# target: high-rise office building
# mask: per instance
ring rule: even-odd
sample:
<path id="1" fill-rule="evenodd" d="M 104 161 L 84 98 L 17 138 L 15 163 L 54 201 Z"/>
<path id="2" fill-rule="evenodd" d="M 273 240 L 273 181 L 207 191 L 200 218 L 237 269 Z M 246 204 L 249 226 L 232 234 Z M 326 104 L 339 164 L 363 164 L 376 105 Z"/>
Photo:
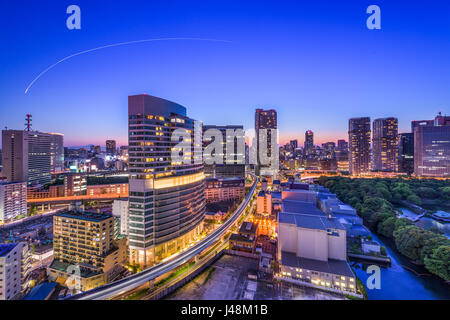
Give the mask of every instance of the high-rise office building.
<path id="1" fill-rule="evenodd" d="M 337 150 L 341 152 L 348 152 L 348 142 L 342 139 L 339 139 L 337 142 Z"/>
<path id="2" fill-rule="evenodd" d="M 415 120 L 411 121 L 411 131 L 413 134 L 416 127 L 425 126 L 433 126 L 434 124 L 434 120 Z"/>
<path id="3" fill-rule="evenodd" d="M 203 125 L 203 134 L 208 130 L 212 129 L 220 131 L 222 138 L 222 150 L 215 154 L 209 156 L 222 158 L 220 163 L 207 164 L 214 161 L 208 161 L 209 155 L 208 155 L 204 154 L 204 171 L 207 178 L 245 177 L 245 137 L 242 125 L 228 125 L 224 126 L 208 125 Z M 203 138 L 203 148 L 215 141 L 210 141 L 206 142 Z M 227 135 L 229 140 L 228 144 L 234 146 L 229 151 L 227 148 Z"/>
<path id="4" fill-rule="evenodd" d="M 277 114 L 276 110 L 272 109 L 267 110 L 259 109 L 255 109 L 255 128 L 257 148 L 256 147 L 257 155 L 256 175 L 270 175 L 277 174 L 270 168 L 277 165 L 270 162 L 267 164 L 262 161 L 260 157 L 260 150 L 262 147 L 263 141 L 260 140 L 260 133 L 262 133 L 265 128 L 267 132 L 266 136 L 267 156 L 270 159 L 274 158 L 271 156 L 273 155 L 278 159 L 277 155 L 279 152 L 278 146 L 277 144 L 272 146 L 272 138 L 277 142 L 277 137 L 272 137 L 272 133 L 276 134 L 276 130 L 270 130 L 273 129 L 277 129 Z M 279 170 L 275 167 L 275 171 Z"/>
<path id="5" fill-rule="evenodd" d="M 115 155 L 117 153 L 116 142 L 115 140 L 106 140 L 106 154 L 109 155 Z"/>
<path id="6" fill-rule="evenodd" d="M 27 191 L 26 182 L 0 182 L 0 222 L 3 222 L 11 220 L 21 215 L 26 216 L 27 212 Z"/>
<path id="7" fill-rule="evenodd" d="M 385 118 L 375 119 L 373 123 L 372 133 L 373 137 L 372 154 L 373 163 L 372 170 L 377 170 L 381 171 L 394 172 L 398 172 L 398 119 L 394 117 Z"/>
<path id="8" fill-rule="evenodd" d="M 129 251 L 130 263 L 145 267 L 149 266 L 182 249 L 202 231 L 202 223 L 205 211 L 204 167 L 201 157 L 202 148 L 201 139 L 202 130 L 200 125 L 186 116 L 186 108 L 174 102 L 143 94 L 128 97 L 129 132 L 129 226 L 128 230 L 129 238 Z M 183 155 L 184 162 L 172 157 L 172 149 L 178 150 L 179 139 L 172 139 L 172 135 L 176 129 L 177 135 L 183 132 L 189 137 L 185 142 L 190 148 L 190 153 Z"/>
<path id="9" fill-rule="evenodd" d="M 290 140 L 289 144 L 290 150 L 291 152 L 295 152 L 295 151 L 298 147 L 298 140 L 294 139 L 296 140 Z"/>
<path id="10" fill-rule="evenodd" d="M 370 117 L 362 117 L 360 118 L 353 118 L 349 119 L 349 172 L 353 175 L 357 175 L 366 174 L 370 172 L 370 141 L 371 137 L 370 122 Z"/>
<path id="11" fill-rule="evenodd" d="M 308 129 L 305 133 L 304 150 L 305 155 L 307 156 L 313 153 L 314 147 L 314 136 L 313 131 L 309 130 Z"/>
<path id="12" fill-rule="evenodd" d="M 348 172 L 349 170 L 349 159 L 348 142 L 342 139 L 341 139 L 337 141 L 337 145 L 335 153 L 336 157 L 337 167 L 338 171 L 343 172 Z"/>
<path id="13" fill-rule="evenodd" d="M 433 121 L 434 126 L 450 126 L 450 116 L 442 116 L 442 114 L 440 111 L 436 117 L 435 116 L 434 123 Z"/>
<path id="14" fill-rule="evenodd" d="M 428 124 L 414 127 L 414 173 L 416 176 L 431 177 L 450 177 L 450 116 L 443 116 L 439 113 L 433 122 L 428 122 Z"/>
<path id="15" fill-rule="evenodd" d="M 3 165 L 2 174 L 9 182 L 23 181 L 28 182 L 28 132 L 19 130 L 2 130 L 2 163 Z"/>
<path id="16" fill-rule="evenodd" d="M 399 172 L 408 173 L 406 174 L 411 175 L 414 171 L 414 133 L 400 133 L 399 136 Z"/>
<path id="17" fill-rule="evenodd" d="M 336 146 L 335 142 L 327 142 L 322 144 L 322 158 L 329 159 L 333 159 L 337 158 L 335 156 Z"/>
<path id="18" fill-rule="evenodd" d="M 128 146 L 120 146 L 119 151 L 120 149 L 119 153 L 120 151 L 120 156 L 124 157 L 128 157 L 128 150 L 129 150 Z"/>
<path id="19" fill-rule="evenodd" d="M 64 170 L 64 135 L 60 133 L 48 133 L 51 135 L 50 140 L 50 159 L 51 163 L 50 164 L 52 173 L 65 171 Z"/>
<path id="20" fill-rule="evenodd" d="M 51 182 L 51 143 L 52 135 L 36 131 L 8 130 L 2 130 L 2 140 L 3 170 L 3 174 L 9 182 L 26 181 L 29 185 L 38 184 L 45 184 Z"/>

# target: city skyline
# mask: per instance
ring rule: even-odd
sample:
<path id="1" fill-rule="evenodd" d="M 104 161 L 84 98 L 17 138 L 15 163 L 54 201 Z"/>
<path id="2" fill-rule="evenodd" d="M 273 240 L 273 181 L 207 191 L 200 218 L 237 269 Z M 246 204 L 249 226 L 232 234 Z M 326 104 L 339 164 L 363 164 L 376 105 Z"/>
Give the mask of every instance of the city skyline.
<path id="1" fill-rule="evenodd" d="M 169 318 L 270 318 L 279 314 L 272 301 L 299 309 L 298 300 L 450 300 L 450 103 L 450 1 L 418 2 L 405 1 L 303 1 L 175 0 L 168 2 L 142 0 L 124 1 L 79 0 L 75 2 L 19 0 L 2 4 L 0 18 L 6 31 L 2 34 L 0 100 L 0 300 L 77 300 L 142 301 L 173 300 L 164 311 Z"/>
<path id="2" fill-rule="evenodd" d="M 3 20 L 19 32 L 5 36 L 3 41 L 11 50 L 0 54 L 0 59 L 8 61 L 0 78 L 3 105 L 13 107 L 1 109 L 1 127 L 22 129 L 24 113 L 33 113 L 35 130 L 65 133 L 65 146 L 81 146 L 89 144 L 102 144 L 107 139 L 115 139 L 119 145 L 126 145 L 126 97 L 133 94 L 146 93 L 191 106 L 192 116 L 206 124 L 237 124 L 251 129 L 255 108 L 275 109 L 279 112 L 280 144 L 296 138 L 302 145 L 304 132 L 309 129 L 316 133 L 315 138 L 317 144 L 347 137 L 346 123 L 349 118 L 367 116 L 373 118 L 395 117 L 399 119 L 399 133 L 409 132 L 410 121 L 417 119 L 431 119 L 439 110 L 445 114 L 450 96 L 445 88 L 450 72 L 448 54 L 450 47 L 443 39 L 447 39 L 450 29 L 443 13 L 450 4 L 408 4 L 380 2 L 383 13 L 383 28 L 372 32 L 365 27 L 365 7 L 339 3 L 309 4 L 288 3 L 280 8 L 272 4 L 239 4 L 239 12 L 233 10 L 238 3 L 232 2 L 192 6 L 179 3 L 169 10 L 162 5 L 137 2 L 131 5 L 119 1 L 106 7 L 80 0 L 83 17 L 81 30 L 72 31 L 65 29 L 65 7 L 61 5 L 49 6 L 44 9 L 37 4 L 25 4 L 32 10 L 20 11 L 17 3 L 6 4 L 9 14 Z M 75 53 L 104 45 L 150 38 L 195 37 L 231 41 L 227 42 L 206 42 L 185 40 L 135 44 L 86 53 L 63 62 L 41 77 L 25 95 L 24 90 L 39 73 L 62 58 Z M 122 12 L 120 26 L 102 17 L 109 12 Z M 152 19 L 141 19 L 150 11 Z M 96 77 L 87 77 L 88 71 L 92 71 Z M 409 20 L 421 16 L 412 25 Z M 217 110 L 230 110 L 226 114 Z M 331 108 L 340 112 L 329 112 Z"/>
<path id="3" fill-rule="evenodd" d="M 312 131 L 314 135 L 314 146 L 320 146 L 323 144 L 330 142 L 336 142 L 339 140 L 344 140 L 348 143 L 348 126 L 347 130 L 343 130 L 338 136 L 334 135 L 328 136 L 330 137 L 324 135 L 320 132 L 308 129 L 303 132 L 300 132 L 293 134 L 286 133 L 279 129 L 279 142 L 278 144 L 280 147 L 290 143 L 292 141 L 296 140 L 298 144 L 299 148 L 304 148 L 305 137 L 305 132 Z M 100 146 L 102 150 L 106 150 L 106 141 L 114 141 L 117 143 L 117 147 L 123 146 L 127 146 L 127 141 L 128 137 L 122 138 L 124 137 L 117 138 L 109 136 L 98 138 L 88 138 L 84 142 L 87 144 L 75 144 L 65 141 L 74 141 L 69 138 L 69 140 L 64 132 L 51 134 L 59 134 L 64 136 L 64 147 L 75 148 L 87 148 L 90 146 Z M 401 130 L 399 125 L 398 134 L 413 133 L 410 127 L 412 123 L 421 120 L 412 120 L 407 123 L 409 124 L 401 126 L 406 130 Z M 228 125 L 207 124 L 203 122 L 203 126 L 226 126 Z M 434 118 L 438 112 L 437 112 L 428 117 L 422 117 L 423 119 L 430 118 Z M 41 132 L 50 131 L 44 129 L 42 130 L 36 129 L 32 127 L 34 131 Z M 20 130 L 19 128 L 15 128 L 7 127 L 8 130 Z M 244 127 L 244 131 L 248 129 L 255 129 L 252 127 L 248 128 Z M 375 119 L 373 116 L 367 115 L 370 119 Z M 395 118 L 395 116 L 388 116 L 384 118 Z M 236 122 L 234 126 L 243 126 Z M 443 113 L 442 116 L 447 116 L 447 113 Z M 0 140 L 0 151 L 2 146 Z M 348 125 L 348 118 L 345 125 Z M 274 110 L 278 111 L 275 107 Z M 371 144 L 372 146 L 372 139 Z"/>

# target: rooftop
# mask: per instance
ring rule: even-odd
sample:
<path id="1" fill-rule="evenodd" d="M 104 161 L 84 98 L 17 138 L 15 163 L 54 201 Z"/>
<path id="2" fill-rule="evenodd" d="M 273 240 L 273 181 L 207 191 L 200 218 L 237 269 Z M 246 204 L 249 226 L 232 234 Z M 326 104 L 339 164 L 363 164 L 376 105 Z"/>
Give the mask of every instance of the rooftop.
<path id="1" fill-rule="evenodd" d="M 339 205 L 338 206 L 340 210 L 354 211 L 354 208 L 347 204 L 341 204 Z"/>
<path id="2" fill-rule="evenodd" d="M 27 183 L 22 181 L 10 182 L 6 180 L 0 180 L 0 185 L 8 185 L 21 184 L 25 184 Z"/>
<path id="3" fill-rule="evenodd" d="M 291 182 L 293 183 L 288 184 L 289 189 L 294 190 L 309 190 L 309 184 L 307 183 Z"/>
<path id="4" fill-rule="evenodd" d="M 255 234 L 257 229 L 257 225 L 251 222 L 243 222 L 239 230 L 239 233 L 248 234 Z"/>
<path id="5" fill-rule="evenodd" d="M 101 269 L 95 270 L 88 267 L 88 265 L 84 264 L 79 264 L 81 273 L 80 276 L 84 278 L 87 278 L 98 275 L 103 273 Z M 54 259 L 49 268 L 60 271 L 66 273 L 69 266 L 74 265 L 66 262 L 62 262 Z"/>
<path id="6" fill-rule="evenodd" d="M 333 274 L 350 277 L 355 277 L 350 267 L 346 261 L 331 259 L 327 261 L 323 261 L 317 260 L 298 257 L 293 253 L 282 251 L 281 254 L 281 264 L 286 266 L 321 272 L 326 273 Z"/>
<path id="7" fill-rule="evenodd" d="M 9 243 L 7 244 L 0 244 L 0 257 L 6 256 L 10 252 L 16 247 L 17 243 Z"/>
<path id="8" fill-rule="evenodd" d="M 63 217 L 71 219 L 76 219 L 88 221 L 93 222 L 100 222 L 107 219 L 111 218 L 113 216 L 101 213 L 82 212 L 68 211 L 70 212 L 65 212 L 60 214 L 54 215 L 57 217 Z"/>
<path id="9" fill-rule="evenodd" d="M 277 199 L 281 200 L 282 196 L 281 192 L 272 192 L 271 196 L 272 196 L 273 199 Z"/>
<path id="10" fill-rule="evenodd" d="M 319 192 L 318 193 L 318 198 L 322 200 L 329 199 L 327 198 L 332 198 L 332 199 L 336 198 L 336 194 L 331 193 Z"/>
<path id="11" fill-rule="evenodd" d="M 366 244 L 375 246 L 379 246 L 381 245 L 377 242 L 372 240 L 363 239 L 365 240 L 362 240 L 362 244 Z"/>
<path id="12" fill-rule="evenodd" d="M 254 242 L 254 238 L 253 240 L 248 238 L 245 236 L 238 234 L 232 233 L 229 239 L 230 241 L 234 241 L 245 242 L 252 243 Z"/>
<path id="13" fill-rule="evenodd" d="M 56 282 L 45 282 L 41 284 L 40 284 L 35 287 L 33 287 L 30 291 L 23 299 L 24 300 L 45 300 L 52 293 L 55 288 L 57 284 Z"/>
<path id="14" fill-rule="evenodd" d="M 298 227 L 310 229 L 324 230 L 333 229 L 340 229 L 345 230 L 344 226 L 340 223 L 338 219 L 334 218 L 329 218 L 324 215 L 322 216 L 316 215 L 300 214 L 296 214 L 281 212 L 279 215 L 279 223 L 295 224 Z"/>
<path id="15" fill-rule="evenodd" d="M 317 199 L 317 192 L 308 190 L 300 189 L 284 189 L 282 192 L 282 199 L 285 200 L 291 200 L 305 202 L 311 202 L 316 203 Z"/>
<path id="16" fill-rule="evenodd" d="M 318 209 L 314 203 L 294 200 L 286 200 L 286 199 L 282 201 L 282 211 L 286 213 L 295 213 L 313 215 L 321 216 L 325 216 L 325 215 L 322 211 Z"/>

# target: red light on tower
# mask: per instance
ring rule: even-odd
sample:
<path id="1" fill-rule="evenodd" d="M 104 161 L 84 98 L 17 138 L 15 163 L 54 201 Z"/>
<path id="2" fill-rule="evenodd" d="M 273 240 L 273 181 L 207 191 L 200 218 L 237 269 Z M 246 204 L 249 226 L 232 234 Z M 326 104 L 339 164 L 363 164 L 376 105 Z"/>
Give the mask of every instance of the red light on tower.
<path id="1" fill-rule="evenodd" d="M 26 131 L 30 131 L 31 130 L 31 126 L 32 116 L 31 114 L 26 114 L 25 125 L 25 129 Z"/>

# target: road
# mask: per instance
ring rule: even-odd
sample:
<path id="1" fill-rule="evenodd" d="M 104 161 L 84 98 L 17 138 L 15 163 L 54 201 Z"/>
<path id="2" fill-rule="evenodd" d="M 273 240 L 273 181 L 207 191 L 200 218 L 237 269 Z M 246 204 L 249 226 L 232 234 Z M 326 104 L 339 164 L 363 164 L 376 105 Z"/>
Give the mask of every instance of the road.
<path id="1" fill-rule="evenodd" d="M 67 298 L 69 300 L 106 300 L 125 293 L 150 281 L 184 264 L 202 252 L 219 239 L 238 221 L 253 196 L 255 192 L 258 181 L 257 177 L 253 175 L 254 181 L 253 185 L 243 201 L 229 219 L 228 219 L 217 229 L 196 244 L 165 262 L 147 269 L 143 271 L 120 280 Z"/>
<path id="2" fill-rule="evenodd" d="M 27 217 L 22 219 L 11 221 L 6 223 L 0 224 L 0 229 L 5 229 L 19 226 L 19 225 L 44 217 L 54 215 L 66 209 L 64 208 L 62 209 L 58 209 L 52 210 L 34 215 L 34 216 Z"/>

